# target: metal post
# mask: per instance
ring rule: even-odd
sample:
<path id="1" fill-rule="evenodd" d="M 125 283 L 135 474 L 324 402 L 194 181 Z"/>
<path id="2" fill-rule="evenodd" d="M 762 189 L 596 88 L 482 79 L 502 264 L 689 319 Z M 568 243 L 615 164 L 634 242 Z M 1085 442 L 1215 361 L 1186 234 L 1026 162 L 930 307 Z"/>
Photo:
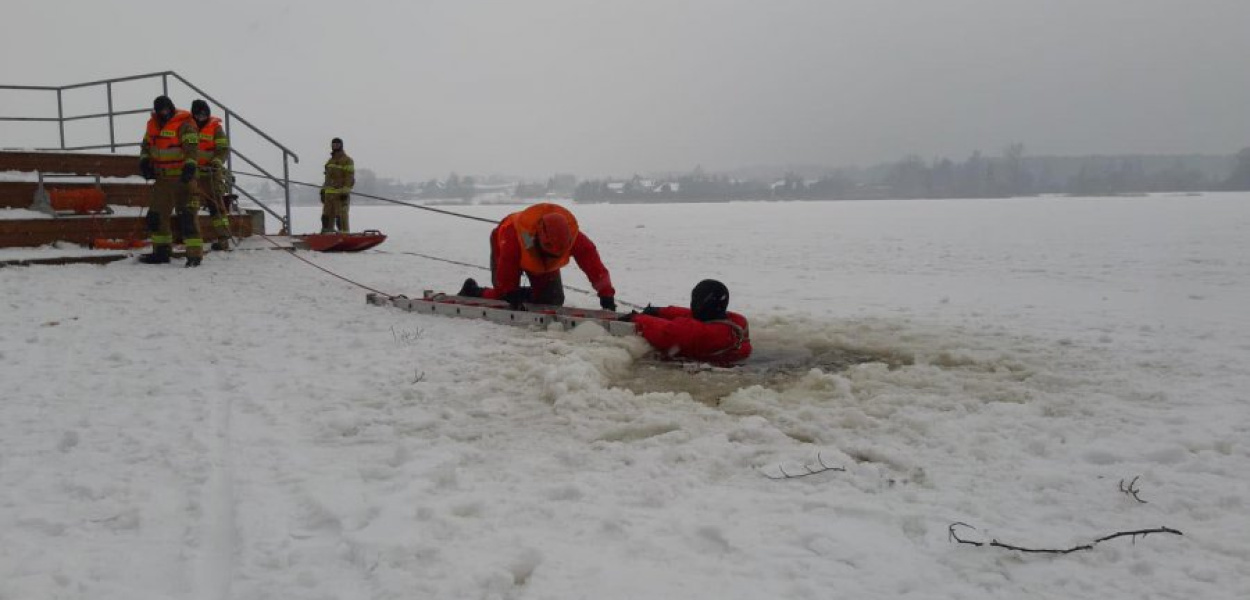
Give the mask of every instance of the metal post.
<path id="1" fill-rule="evenodd" d="M 163 95 L 168 97 L 168 74 L 162 74 L 162 85 Z"/>
<path id="2" fill-rule="evenodd" d="M 64 150 L 66 146 L 65 141 L 64 120 L 63 111 L 62 90 L 57 88 L 58 121 L 60 140 L 60 148 Z"/>
<path id="3" fill-rule="evenodd" d="M 110 150 L 112 153 L 116 153 L 116 147 L 114 123 L 114 117 L 113 113 L 114 109 L 112 91 L 112 82 L 107 82 L 106 87 L 108 115 L 109 132 L 110 138 Z"/>
<path id="4" fill-rule="evenodd" d="M 285 227 L 287 235 L 293 235 L 291 216 L 290 182 L 289 173 L 289 165 L 288 154 L 284 150 L 283 155 L 283 170 L 286 220 Z"/>
<path id="5" fill-rule="evenodd" d="M 233 139 L 231 135 L 230 128 L 231 121 L 230 118 L 231 112 L 226 108 L 224 116 L 224 126 L 226 135 L 233 146 Z M 233 150 L 227 154 L 227 170 L 232 171 L 232 164 Z"/>

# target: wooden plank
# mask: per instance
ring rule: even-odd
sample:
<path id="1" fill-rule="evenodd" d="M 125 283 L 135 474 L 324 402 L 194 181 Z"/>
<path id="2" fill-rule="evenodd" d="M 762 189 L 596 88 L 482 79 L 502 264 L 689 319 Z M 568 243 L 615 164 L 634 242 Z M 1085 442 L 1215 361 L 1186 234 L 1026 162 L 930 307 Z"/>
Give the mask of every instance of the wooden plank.
<path id="1" fill-rule="evenodd" d="M 117 254 L 115 255 L 91 256 L 61 257 L 37 259 L 24 259 L 5 261 L 0 261 L 0 267 L 21 266 L 52 265 L 81 264 L 106 264 L 130 258 L 130 255 L 124 254 Z"/>
<path id="2" fill-rule="evenodd" d="M 111 205 L 146 207 L 150 205 L 151 185 L 144 183 L 104 183 L 100 186 L 106 196 L 106 202 Z M 0 182 L 0 208 L 29 208 L 38 187 L 38 182 Z M 71 189 L 94 188 L 95 183 L 63 183 L 51 182 L 44 185 L 48 189 Z"/>
<path id="3" fill-rule="evenodd" d="M 123 177 L 139 175 L 138 159 L 136 155 L 14 151 L 0 151 L 0 171 L 14 171 L 31 172 L 74 173 L 86 175 L 100 175 L 110 177 Z"/>
<path id="4" fill-rule="evenodd" d="M 45 245 L 58 241 L 86 244 L 96 238 L 143 239 L 147 237 L 145 219 L 141 217 L 81 217 L 57 219 L 0 220 L 0 247 L 32 247 Z M 252 215 L 230 215 L 231 229 L 236 237 L 247 237 L 253 234 Z M 202 235 L 209 236 L 213 230 L 210 219 L 207 215 L 199 215 L 199 223 Z M 174 235 L 176 244 L 181 242 L 181 236 L 175 225 Z"/>

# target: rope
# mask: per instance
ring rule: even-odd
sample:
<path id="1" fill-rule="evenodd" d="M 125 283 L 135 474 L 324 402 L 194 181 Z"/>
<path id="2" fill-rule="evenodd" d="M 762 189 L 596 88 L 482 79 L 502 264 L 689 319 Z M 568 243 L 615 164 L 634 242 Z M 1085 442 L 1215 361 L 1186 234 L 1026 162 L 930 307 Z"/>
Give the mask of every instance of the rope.
<path id="1" fill-rule="evenodd" d="M 353 191 L 350 195 L 374 199 L 395 204 L 462 218 L 488 223 L 493 226 L 498 224 L 496 220 L 489 219 L 392 199 Z M 489 271 L 488 267 L 412 252 L 392 252 L 375 250 L 376 253 L 389 254 L 402 254 L 415 256 L 432 260 Z M 232 174 L 271 180 L 269 176 L 232 170 Z M 287 180 L 292 184 L 321 189 L 321 185 L 293 180 Z M 597 296 L 597 292 L 566 285 L 567 289 L 590 295 Z M 642 308 L 641 305 L 617 299 L 618 304 L 633 308 Z M 361 287 L 366 287 L 342 277 L 326 271 L 331 274 Z M 395 297 L 367 287 L 366 288 L 388 297 Z M 309 264 L 325 271 L 325 269 L 305 260 Z M 289 250 L 296 258 L 304 259 L 294 254 L 294 250 Z M 274 242 L 266 237 L 266 241 Z"/>
<path id="2" fill-rule="evenodd" d="M 472 220 L 484 222 L 492 225 L 498 225 L 497 220 L 489 219 L 465 214 L 397 200 L 353 191 L 351 195 L 373 199 L 409 207 Z M 269 176 L 239 171 L 233 171 L 232 174 L 264 179 L 273 180 Z M 288 180 L 290 183 L 298 185 L 320 189 L 323 186 L 315 184 L 293 180 Z"/>
<path id="3" fill-rule="evenodd" d="M 264 234 L 255 234 L 272 244 L 277 248 L 285 251 L 291 256 L 311 266 L 345 282 L 392 299 L 397 296 L 389 294 L 376 289 L 335 273 L 296 254 L 295 249 L 284 247 Z"/>
<path id="4" fill-rule="evenodd" d="M 489 271 L 489 267 L 448 259 L 432 256 L 414 252 L 400 251 L 395 252 L 380 250 L 374 250 L 375 253 L 388 254 L 399 254 L 415 256 L 437 261 Z"/>
<path id="5" fill-rule="evenodd" d="M 239 239 L 235 236 L 232 226 L 229 221 L 230 212 L 227 209 L 221 197 L 212 193 L 213 183 L 209 182 L 210 192 L 205 192 L 199 182 L 197 177 L 195 188 L 195 193 L 208 201 L 213 203 L 214 207 L 219 211 L 217 218 L 227 218 L 226 229 L 230 239 L 236 247 L 239 245 Z M 217 168 L 209 168 L 210 176 L 216 178 L 219 174 Z M 216 225 L 212 224 L 214 231 L 214 235 L 216 235 Z"/>

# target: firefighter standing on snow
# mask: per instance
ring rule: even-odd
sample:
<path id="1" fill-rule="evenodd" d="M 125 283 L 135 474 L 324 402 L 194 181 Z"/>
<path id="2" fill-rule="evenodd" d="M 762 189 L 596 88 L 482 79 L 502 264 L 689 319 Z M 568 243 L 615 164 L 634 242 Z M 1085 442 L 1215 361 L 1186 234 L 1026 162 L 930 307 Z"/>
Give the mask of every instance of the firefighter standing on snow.
<path id="1" fill-rule="evenodd" d="M 572 258 L 587 276 L 599 297 L 601 307 L 606 310 L 616 310 L 615 293 L 608 271 L 602 262 L 594 244 L 585 234 L 580 232 L 575 217 L 567 209 L 555 204 L 539 203 L 505 217 L 490 235 L 492 288 L 482 288 L 472 279 L 467 279 L 458 295 L 506 300 L 513 308 L 520 308 L 523 302 L 563 306 L 564 292 L 560 271 Z M 520 277 L 524 272 L 530 284 L 529 288 L 520 287 Z"/>
<path id="2" fill-rule="evenodd" d="M 215 238 L 212 244 L 213 250 L 228 250 L 230 237 L 229 222 L 226 194 L 230 191 L 227 184 L 228 178 L 224 163 L 229 154 L 229 142 L 220 118 L 210 116 L 210 108 L 206 101 L 198 99 L 192 102 L 191 114 L 199 129 L 199 153 L 197 159 L 200 190 L 208 195 L 207 207 L 214 230 Z"/>
<path id="3" fill-rule="evenodd" d="M 155 179 L 150 207 L 146 215 L 147 229 L 151 234 L 152 252 L 141 257 L 140 261 L 149 264 L 170 263 L 172 249 L 171 217 L 176 208 L 186 250 L 186 267 L 200 266 L 203 250 L 197 220 L 198 200 L 192 192 L 196 170 L 199 140 L 199 134 L 190 113 L 176 109 L 171 99 L 160 95 L 154 101 L 154 109 L 140 147 L 140 171 L 146 179 Z"/>
<path id="4" fill-rule="evenodd" d="M 355 183 L 354 162 L 343 150 L 343 141 L 339 138 L 334 138 L 331 143 L 332 155 L 325 165 L 325 178 L 321 193 L 323 207 L 322 218 L 322 233 L 334 233 L 336 226 L 339 233 L 350 233 L 348 221 L 350 194 Z"/>

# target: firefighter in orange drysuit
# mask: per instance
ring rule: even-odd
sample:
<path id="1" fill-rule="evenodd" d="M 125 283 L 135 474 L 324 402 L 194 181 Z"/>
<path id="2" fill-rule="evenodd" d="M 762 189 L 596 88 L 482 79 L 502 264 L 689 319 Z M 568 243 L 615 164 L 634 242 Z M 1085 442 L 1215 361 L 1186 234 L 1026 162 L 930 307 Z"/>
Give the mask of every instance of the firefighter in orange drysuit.
<path id="1" fill-rule="evenodd" d="M 515 310 L 525 302 L 561 306 L 564 302 L 564 291 L 560 271 L 572 258 L 587 276 L 599 297 L 601 307 L 606 310 L 616 310 L 615 293 L 609 272 L 602 262 L 595 245 L 579 228 L 576 218 L 565 207 L 548 203 L 539 203 L 504 218 L 490 234 L 492 287 L 482 288 L 472 279 L 466 280 L 458 295 L 506 300 Z M 522 272 L 528 278 L 531 287 L 520 287 L 520 279 Z"/>

